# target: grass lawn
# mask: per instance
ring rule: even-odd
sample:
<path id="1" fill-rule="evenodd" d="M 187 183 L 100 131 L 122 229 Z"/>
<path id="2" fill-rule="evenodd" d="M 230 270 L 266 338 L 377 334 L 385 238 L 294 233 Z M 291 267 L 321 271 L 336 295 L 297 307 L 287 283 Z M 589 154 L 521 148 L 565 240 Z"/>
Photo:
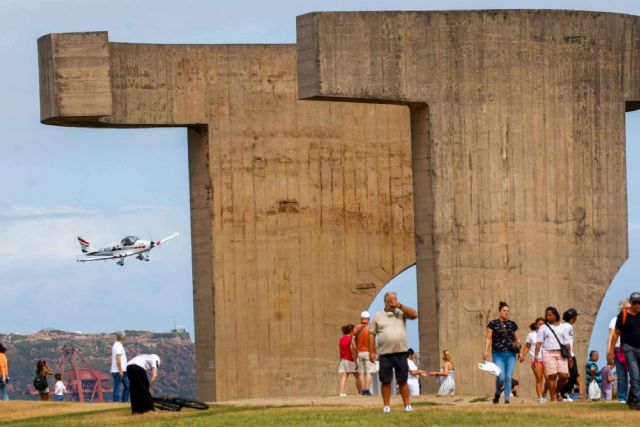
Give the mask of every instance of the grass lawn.
<path id="1" fill-rule="evenodd" d="M 477 426 L 515 425 L 520 426 L 604 426 L 640 425 L 640 411 L 629 411 L 625 405 L 613 403 L 564 403 L 540 405 L 526 404 L 493 406 L 485 403 L 458 405 L 417 402 L 412 413 L 404 413 L 400 405 L 392 406 L 392 414 L 383 414 L 379 405 L 361 407 L 355 406 L 260 406 L 214 405 L 207 411 L 184 410 L 178 413 L 160 412 L 133 417 L 128 406 L 121 404 L 84 404 L 74 403 L 10 401 L 0 403 L 0 424 L 22 426 L 93 426 L 112 425 L 177 426 L 286 426 L 294 425 L 309 426 L 426 426 L 452 425 Z"/>

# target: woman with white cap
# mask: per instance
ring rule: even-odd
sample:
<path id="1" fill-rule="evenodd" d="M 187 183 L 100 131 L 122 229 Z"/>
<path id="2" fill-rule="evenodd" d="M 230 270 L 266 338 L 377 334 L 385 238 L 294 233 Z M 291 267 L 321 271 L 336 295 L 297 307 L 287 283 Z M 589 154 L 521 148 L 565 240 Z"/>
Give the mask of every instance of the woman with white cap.
<path id="1" fill-rule="evenodd" d="M 127 375 L 129 379 L 132 414 L 142 414 L 149 411 L 155 411 L 150 389 L 155 383 L 158 377 L 158 369 L 160 365 L 160 359 L 158 355 L 154 354 L 143 354 L 135 357 L 127 363 Z M 148 378 L 148 373 L 151 373 L 151 379 Z"/>

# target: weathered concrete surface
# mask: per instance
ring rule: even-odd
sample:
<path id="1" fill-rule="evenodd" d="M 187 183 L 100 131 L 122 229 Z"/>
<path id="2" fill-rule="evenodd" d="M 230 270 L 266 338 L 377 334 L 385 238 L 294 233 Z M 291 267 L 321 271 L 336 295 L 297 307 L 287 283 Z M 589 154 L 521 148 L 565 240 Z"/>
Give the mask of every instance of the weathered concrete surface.
<path id="1" fill-rule="evenodd" d="M 576 330 L 578 363 L 584 365 L 590 332 L 604 292 L 627 257 L 627 228 L 625 162 L 625 109 L 635 109 L 640 98 L 640 18 L 635 16 L 588 12 L 514 11 L 343 13 L 314 13 L 298 17 L 298 89 L 302 98 L 393 103 L 411 105 L 421 351 L 421 360 L 430 368 L 437 367 L 440 349 L 450 348 L 457 359 L 458 386 L 461 393 L 488 392 L 492 380 L 474 367 L 481 359 L 486 323 L 497 315 L 498 300 L 508 301 L 524 336 L 528 330 L 527 325 L 550 304 L 564 310 L 573 306 L 581 313 Z M 517 375 L 519 379 L 532 377 L 528 366 Z"/>
<path id="2" fill-rule="evenodd" d="M 197 386 L 197 396 L 208 401 L 285 396 L 314 396 L 337 393 L 337 346 L 341 324 L 357 322 L 360 311 L 368 306 L 377 292 L 395 275 L 415 262 L 408 108 L 404 107 L 297 101 L 295 69 L 296 54 L 294 45 L 164 45 L 109 43 L 107 33 L 49 34 L 39 40 L 42 123 L 59 125 L 109 127 L 188 126 Z"/>

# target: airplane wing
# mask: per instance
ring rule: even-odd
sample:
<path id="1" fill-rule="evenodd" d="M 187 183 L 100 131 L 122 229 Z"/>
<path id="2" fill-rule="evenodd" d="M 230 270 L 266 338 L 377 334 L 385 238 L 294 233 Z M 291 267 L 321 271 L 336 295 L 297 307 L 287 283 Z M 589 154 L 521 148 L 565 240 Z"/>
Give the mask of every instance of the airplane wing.
<path id="1" fill-rule="evenodd" d="M 176 232 L 156 242 L 155 243 L 156 246 L 158 246 L 169 240 L 179 236 L 179 233 Z"/>
<path id="2" fill-rule="evenodd" d="M 104 260 L 117 259 L 126 257 L 126 255 L 114 255 L 92 256 L 85 256 L 81 255 L 76 257 L 76 261 L 79 262 L 84 262 L 93 261 Z"/>

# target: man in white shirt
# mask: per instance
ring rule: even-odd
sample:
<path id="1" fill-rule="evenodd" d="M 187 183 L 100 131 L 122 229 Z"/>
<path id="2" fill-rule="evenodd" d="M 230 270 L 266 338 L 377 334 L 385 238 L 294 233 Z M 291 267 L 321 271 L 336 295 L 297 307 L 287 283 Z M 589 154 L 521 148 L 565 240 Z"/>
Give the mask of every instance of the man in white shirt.
<path id="1" fill-rule="evenodd" d="M 129 402 L 129 381 L 126 370 L 127 368 L 127 359 L 125 350 L 123 345 L 126 336 L 124 332 L 117 332 L 116 339 L 112 347 L 111 370 L 114 382 L 113 395 L 113 402 Z"/>
<path id="2" fill-rule="evenodd" d="M 149 389 L 155 384 L 158 378 L 158 369 L 160 366 L 160 359 L 158 355 L 154 354 L 143 354 L 135 357 L 127 364 L 127 372 L 130 379 L 131 389 L 131 402 L 132 414 L 141 414 L 150 411 L 155 411 L 152 396 Z M 150 380 L 148 374 L 152 375 Z"/>

